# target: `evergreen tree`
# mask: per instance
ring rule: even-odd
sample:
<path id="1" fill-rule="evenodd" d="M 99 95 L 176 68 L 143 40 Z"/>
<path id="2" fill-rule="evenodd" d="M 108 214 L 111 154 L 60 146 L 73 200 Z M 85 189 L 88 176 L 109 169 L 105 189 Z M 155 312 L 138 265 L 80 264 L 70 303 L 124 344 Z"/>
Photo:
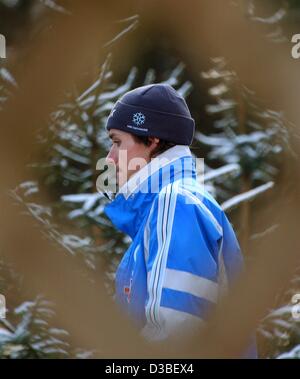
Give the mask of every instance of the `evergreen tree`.
<path id="1" fill-rule="evenodd" d="M 242 250 L 247 259 L 251 259 L 252 252 L 248 250 L 249 241 L 253 234 L 251 227 L 251 205 L 250 200 L 260 197 L 267 191 L 274 187 L 280 167 L 280 158 L 286 150 L 292 157 L 296 156 L 290 145 L 290 136 L 295 134 L 294 125 L 289 122 L 282 111 L 277 111 L 266 108 L 260 100 L 256 97 L 254 92 L 245 87 L 240 81 L 236 73 L 230 69 L 223 58 L 212 59 L 213 66 L 209 71 L 202 74 L 203 79 L 210 81 L 211 85 L 209 92 L 215 103 L 207 106 L 207 111 L 213 118 L 216 132 L 209 135 L 197 132 L 195 137 L 200 143 L 208 148 L 207 158 L 210 165 L 223 165 L 220 170 L 227 168 L 226 172 L 231 173 L 229 180 L 223 177 L 215 179 L 215 194 L 222 204 L 223 209 L 229 212 L 236 208 L 238 212 L 239 238 L 242 246 Z M 278 294 L 278 298 L 274 300 L 274 307 L 261 322 L 258 328 L 258 333 L 260 348 L 267 357 L 276 357 L 292 348 L 300 342 L 299 325 L 294 317 L 292 311 L 296 304 L 291 303 L 292 295 L 299 293 L 300 278 L 298 269 L 287 292 Z M 300 349 L 294 348 L 291 352 L 280 357 L 297 357 Z M 277 230 L 270 225 L 268 230 L 273 233 Z M 266 233 L 262 233 L 258 238 L 263 238 Z"/>
<path id="2" fill-rule="evenodd" d="M 98 77 L 86 90 L 75 89 L 66 95 L 66 101 L 50 114 L 47 128 L 41 127 L 37 134 L 35 143 L 39 145 L 39 154 L 32 157 L 32 162 L 28 167 L 28 179 L 10 191 L 10 200 L 18 205 L 21 213 L 33 218 L 42 234 L 52 243 L 59 245 L 63 254 L 68 254 L 71 259 L 78 259 L 90 269 L 91 276 L 87 279 L 93 281 L 93 275 L 104 272 L 108 293 L 113 294 L 114 274 L 121 256 L 130 243 L 130 239 L 115 230 L 102 211 L 107 199 L 94 188 L 99 173 L 96 169 L 98 159 L 106 156 L 109 146 L 109 141 L 105 128 L 107 118 L 116 100 L 123 94 L 135 86 L 156 82 L 155 71 L 149 68 L 143 82 L 137 80 L 137 68 L 133 67 L 123 83 L 115 83 L 111 67 L 112 55 L 108 54 L 99 71 Z M 207 106 L 207 110 L 214 120 L 214 130 L 207 135 L 197 130 L 194 139 L 208 150 L 204 179 L 207 189 L 215 195 L 226 211 L 236 210 L 239 218 L 239 238 L 246 257 L 251 255 L 248 245 L 251 234 L 251 200 L 262 197 L 264 193 L 275 186 L 281 158 L 284 151 L 292 151 L 289 145 L 289 135 L 292 126 L 285 117 L 283 112 L 267 109 L 254 93 L 241 83 L 236 73 L 231 70 L 223 58 L 212 59 L 212 68 L 201 76 L 212 83 L 209 93 L 215 103 Z M 0 294 L 6 294 L 10 299 L 6 319 L 0 319 L 0 358 L 63 358 L 68 357 L 83 358 L 92 356 L 93 352 L 74 348 L 68 341 L 68 332 L 52 325 L 55 315 L 55 305 L 38 293 L 34 299 L 25 298 L 19 291 L 23 280 L 22 273 L 17 273 L 8 262 L 0 258 Z M 276 305 L 262 321 L 257 331 L 268 357 L 299 358 L 300 335 L 299 324 L 293 315 L 295 304 L 291 302 L 292 295 L 299 292 L 299 269 L 293 278 L 287 291 L 279 295 Z M 256 0 L 243 1 L 245 12 L 252 21 L 267 25 L 270 39 L 279 42 L 286 40 L 281 25 L 289 17 L 291 8 L 298 8 L 295 1 L 286 1 L 270 16 L 260 16 Z M 165 75 L 165 81 L 176 88 L 185 98 L 192 91 L 192 83 L 184 79 L 184 64 L 179 64 L 169 75 Z M 10 71 L 3 67 L 0 70 L 0 112 L 5 105 L 6 99 L 19 89 Z M 105 45 L 107 49 L 137 27 L 139 19 L 136 15 L 120 21 L 126 27 Z M 52 10 L 67 13 L 56 1 L 40 1 Z M 49 200 L 46 205 L 39 198 L 40 189 L 49 194 Z M 0 0 L 6 7 L 9 1 Z"/>

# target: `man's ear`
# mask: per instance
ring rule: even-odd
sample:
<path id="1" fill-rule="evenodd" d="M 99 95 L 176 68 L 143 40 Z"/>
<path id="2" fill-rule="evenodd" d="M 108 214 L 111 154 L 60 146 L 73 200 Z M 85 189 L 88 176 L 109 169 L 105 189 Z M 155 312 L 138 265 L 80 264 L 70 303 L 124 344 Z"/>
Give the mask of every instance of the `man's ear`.
<path id="1" fill-rule="evenodd" d="M 160 141 L 160 139 L 155 137 L 149 137 L 148 139 L 149 143 L 148 148 L 149 146 L 151 153 L 150 152 L 151 156 L 154 150 L 155 151 Z"/>
<path id="2" fill-rule="evenodd" d="M 160 140 L 159 138 L 153 137 L 149 137 L 149 139 L 148 139 L 150 143 L 149 142 L 149 147 L 157 148 L 155 147 L 159 144 Z"/>

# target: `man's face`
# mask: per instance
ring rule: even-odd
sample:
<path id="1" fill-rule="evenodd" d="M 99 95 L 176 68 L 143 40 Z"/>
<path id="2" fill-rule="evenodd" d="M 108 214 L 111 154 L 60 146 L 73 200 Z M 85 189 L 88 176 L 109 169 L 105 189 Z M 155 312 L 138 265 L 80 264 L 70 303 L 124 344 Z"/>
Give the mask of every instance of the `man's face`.
<path id="1" fill-rule="evenodd" d="M 131 134 L 117 129 L 110 129 L 109 136 L 112 141 L 112 145 L 106 159 L 108 163 L 112 163 L 116 166 L 117 180 L 117 184 L 119 188 L 136 172 L 146 165 L 150 160 L 151 152 L 160 140 L 156 138 L 151 138 L 151 143 L 149 147 L 140 142 L 137 142 Z"/>

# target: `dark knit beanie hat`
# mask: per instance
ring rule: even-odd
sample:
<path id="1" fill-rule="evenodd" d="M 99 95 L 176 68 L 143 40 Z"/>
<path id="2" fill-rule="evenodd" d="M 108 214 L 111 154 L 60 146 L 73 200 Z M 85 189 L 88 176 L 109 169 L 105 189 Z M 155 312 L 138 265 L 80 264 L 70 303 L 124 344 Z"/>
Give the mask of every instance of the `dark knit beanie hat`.
<path id="1" fill-rule="evenodd" d="M 195 126 L 194 120 L 191 115 L 187 105 L 184 99 L 174 88 L 167 84 L 153 84 L 140 87 L 130 91 L 123 95 L 116 103 L 107 121 L 106 130 L 117 129 L 140 136 L 150 136 L 159 138 L 176 144 L 185 145 L 190 145 L 193 139 Z"/>

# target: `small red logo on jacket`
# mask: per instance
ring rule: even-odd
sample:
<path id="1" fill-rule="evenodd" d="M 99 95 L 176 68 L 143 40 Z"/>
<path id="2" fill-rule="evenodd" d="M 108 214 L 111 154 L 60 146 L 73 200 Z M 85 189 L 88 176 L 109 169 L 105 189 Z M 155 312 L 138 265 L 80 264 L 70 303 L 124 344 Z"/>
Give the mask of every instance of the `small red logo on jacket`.
<path id="1" fill-rule="evenodd" d="M 130 283 L 129 286 L 124 286 L 124 294 L 127 298 L 127 302 L 130 303 L 131 296 L 132 280 L 133 279 L 130 279 Z"/>

